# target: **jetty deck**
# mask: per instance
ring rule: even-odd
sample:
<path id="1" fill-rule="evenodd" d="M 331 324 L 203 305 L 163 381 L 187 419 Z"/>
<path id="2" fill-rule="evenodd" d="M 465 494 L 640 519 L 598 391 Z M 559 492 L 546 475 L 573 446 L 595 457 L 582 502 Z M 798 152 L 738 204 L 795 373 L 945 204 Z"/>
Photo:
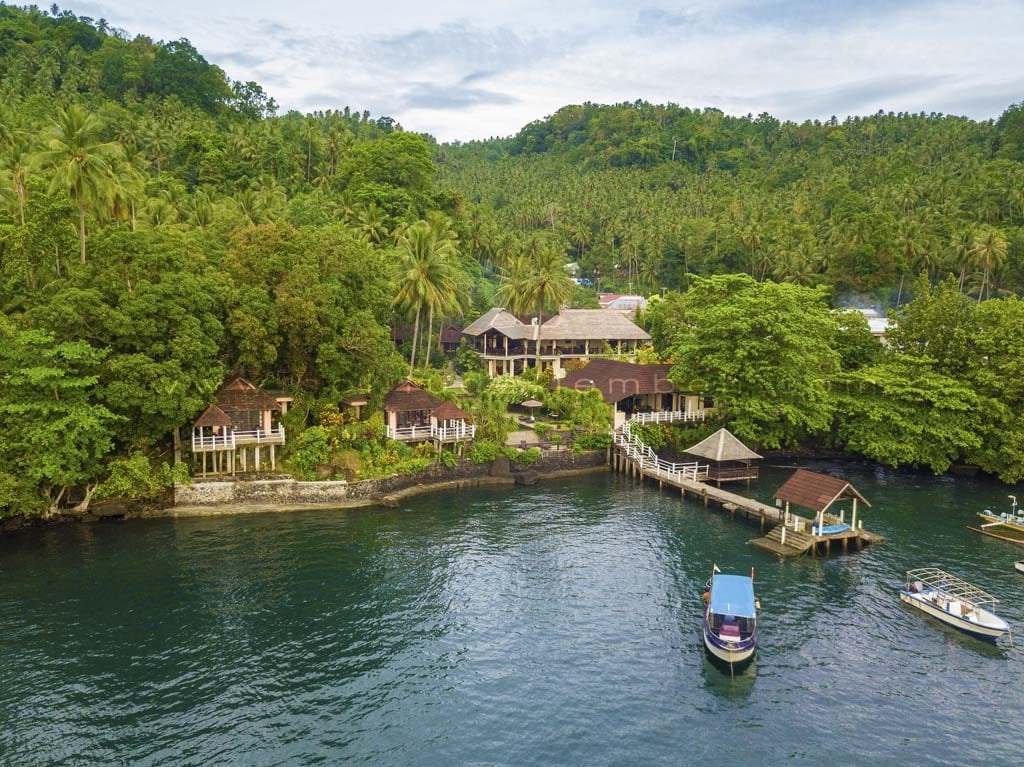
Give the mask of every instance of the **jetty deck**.
<path id="1" fill-rule="evenodd" d="M 671 463 L 658 458 L 656 454 L 633 435 L 627 427 L 615 433 L 610 458 L 613 470 L 624 473 L 633 478 L 657 481 L 660 488 L 673 487 L 679 490 L 681 495 L 702 499 L 707 508 L 712 503 L 735 516 L 741 513 L 746 519 L 757 519 L 762 531 L 771 526 L 767 534 L 749 541 L 754 546 L 782 557 L 826 555 L 836 549 L 845 552 L 883 541 L 884 537 L 863 529 L 863 525 L 833 534 L 816 535 L 812 533 L 812 520 L 751 498 L 708 484 L 708 467 L 695 463 Z M 826 524 L 840 523 L 840 518 L 826 515 Z"/>

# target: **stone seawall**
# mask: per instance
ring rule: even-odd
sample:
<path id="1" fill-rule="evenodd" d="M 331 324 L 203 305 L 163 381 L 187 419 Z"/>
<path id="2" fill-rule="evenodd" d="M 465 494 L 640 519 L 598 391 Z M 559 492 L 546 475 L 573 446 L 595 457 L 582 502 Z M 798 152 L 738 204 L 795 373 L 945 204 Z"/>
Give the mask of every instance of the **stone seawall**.
<path id="1" fill-rule="evenodd" d="M 176 487 L 173 508 L 147 513 L 143 516 L 171 515 L 175 516 L 232 511 L 240 512 L 323 506 L 346 507 L 365 506 L 387 503 L 395 497 L 403 497 L 433 490 L 515 482 L 515 472 L 531 471 L 543 478 L 603 470 L 607 463 L 606 451 L 600 450 L 577 454 L 567 451 L 549 452 L 530 467 L 511 466 L 511 472 L 499 463 L 478 465 L 465 460 L 451 468 L 437 464 L 423 472 L 355 482 L 335 481 L 302 482 L 292 479 L 220 481 L 204 481 Z"/>

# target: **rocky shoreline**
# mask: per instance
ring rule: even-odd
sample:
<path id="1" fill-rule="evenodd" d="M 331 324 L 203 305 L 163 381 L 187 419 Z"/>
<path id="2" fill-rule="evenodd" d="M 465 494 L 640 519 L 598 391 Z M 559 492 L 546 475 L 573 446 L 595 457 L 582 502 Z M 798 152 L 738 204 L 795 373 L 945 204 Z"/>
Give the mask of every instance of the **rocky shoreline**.
<path id="1" fill-rule="evenodd" d="M 175 489 L 174 498 L 149 508 L 136 501 L 95 503 L 88 513 L 81 515 L 64 515 L 49 519 L 22 516 L 0 520 L 0 533 L 76 522 L 87 523 L 111 519 L 129 519 L 178 518 L 271 512 L 298 511 L 331 508 L 396 507 L 401 500 L 429 492 L 494 485 L 530 484 L 538 480 L 558 479 L 603 471 L 608 467 L 607 450 L 579 453 L 564 450 L 547 453 L 531 466 L 518 466 L 501 457 L 492 463 L 479 465 L 464 460 L 454 467 L 436 465 L 420 473 L 353 482 L 302 482 L 290 478 L 207 482 L 195 482 Z"/>

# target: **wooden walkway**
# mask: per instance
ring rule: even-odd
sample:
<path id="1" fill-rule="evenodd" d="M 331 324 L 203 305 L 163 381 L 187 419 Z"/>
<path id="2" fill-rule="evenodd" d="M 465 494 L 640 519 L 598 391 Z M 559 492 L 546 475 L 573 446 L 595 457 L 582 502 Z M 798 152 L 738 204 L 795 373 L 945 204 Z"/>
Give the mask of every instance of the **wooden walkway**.
<path id="1" fill-rule="evenodd" d="M 783 509 L 707 484 L 708 467 L 697 464 L 671 464 L 660 459 L 630 431 L 628 421 L 626 426 L 615 434 L 610 458 L 613 470 L 641 479 L 646 478 L 657 481 L 662 490 L 666 485 L 679 489 L 681 495 L 702 499 L 706 507 L 712 502 L 735 517 L 739 512 L 749 519 L 758 519 L 762 531 L 772 524 L 768 534 L 750 541 L 754 546 L 779 556 L 824 555 L 839 547 L 844 552 L 851 549 L 858 550 L 867 545 L 883 541 L 884 537 L 867 531 L 862 528 L 831 535 L 816 536 L 811 533 L 812 520 L 790 513 L 787 521 Z"/>

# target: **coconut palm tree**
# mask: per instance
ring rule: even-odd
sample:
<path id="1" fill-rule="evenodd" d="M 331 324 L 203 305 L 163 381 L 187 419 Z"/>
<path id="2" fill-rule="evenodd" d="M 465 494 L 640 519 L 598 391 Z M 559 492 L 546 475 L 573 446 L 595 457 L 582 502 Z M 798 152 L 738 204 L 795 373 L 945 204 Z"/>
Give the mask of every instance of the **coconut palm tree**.
<path id="1" fill-rule="evenodd" d="M 981 269 L 983 274 L 981 286 L 978 295 L 979 303 L 984 296 L 990 273 L 998 269 L 1005 261 L 1008 250 L 1008 243 L 1004 234 L 999 230 L 993 227 L 983 227 L 974 236 L 971 250 L 972 262 L 977 268 Z"/>
<path id="2" fill-rule="evenodd" d="M 110 207 L 120 184 L 114 169 L 125 153 L 119 143 L 101 141 L 102 124 L 97 117 L 77 105 L 73 105 L 66 110 L 61 110 L 45 144 L 46 148 L 35 156 L 40 166 L 52 169 L 54 174 L 50 187 L 51 193 L 63 189 L 68 191 L 78 210 L 78 228 L 81 262 L 86 263 L 86 215 L 89 210 Z"/>
<path id="3" fill-rule="evenodd" d="M 424 308 L 428 309 L 431 327 L 435 308 L 444 305 L 455 292 L 457 283 L 454 262 L 456 252 L 454 242 L 446 238 L 438 238 L 436 230 L 426 221 L 420 221 L 407 228 L 399 246 L 402 260 L 398 291 L 393 303 L 415 317 L 414 332 L 410 362 L 410 376 L 415 368 L 415 361 L 421 315 Z"/>
<path id="4" fill-rule="evenodd" d="M 529 308 L 535 311 L 537 331 L 535 368 L 540 369 L 540 350 L 539 329 L 543 311 L 547 308 L 556 309 L 566 302 L 571 294 L 572 282 L 565 267 L 565 255 L 560 249 L 550 245 L 546 247 L 537 247 L 531 256 L 522 256 L 514 260 L 499 287 L 498 296 L 514 313 Z"/>

